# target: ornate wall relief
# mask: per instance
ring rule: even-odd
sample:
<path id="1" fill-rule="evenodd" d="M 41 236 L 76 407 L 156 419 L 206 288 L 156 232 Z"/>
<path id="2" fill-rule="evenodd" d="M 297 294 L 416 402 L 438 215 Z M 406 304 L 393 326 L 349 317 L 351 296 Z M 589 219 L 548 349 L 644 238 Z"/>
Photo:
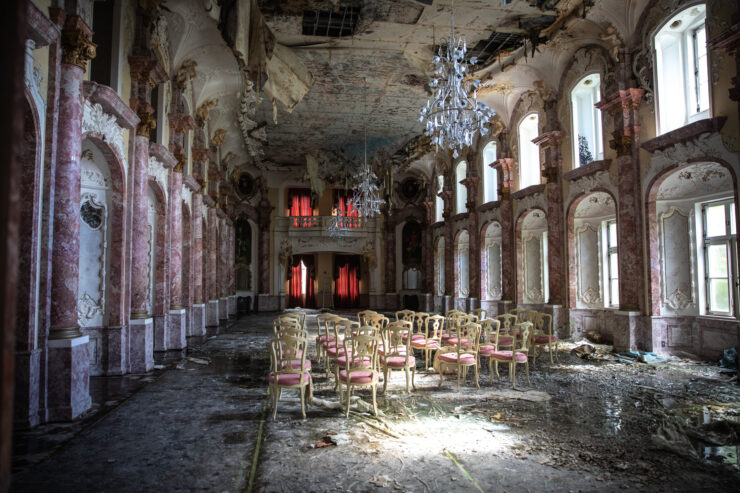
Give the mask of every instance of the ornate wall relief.
<path id="1" fill-rule="evenodd" d="M 493 222 L 486 229 L 484 240 L 484 253 L 483 258 L 485 299 L 490 300 L 502 300 L 502 231 L 499 223 Z"/>
<path id="2" fill-rule="evenodd" d="M 603 308 L 603 297 L 602 293 L 599 230 L 591 224 L 585 224 L 576 230 L 576 254 L 577 276 L 577 308 Z"/>
<path id="3" fill-rule="evenodd" d="M 157 210 L 158 202 L 151 187 L 148 187 L 148 230 L 147 239 L 148 243 L 147 248 L 147 294 L 146 305 L 147 313 L 154 314 L 154 308 L 156 277 L 156 234 L 158 227 L 158 214 Z"/>
<path id="4" fill-rule="evenodd" d="M 166 197 L 169 192 L 168 181 L 168 174 L 169 170 L 165 168 L 164 164 L 157 159 L 153 156 L 150 156 L 149 160 L 148 171 L 149 177 L 157 182 L 162 188 Z"/>
<path id="5" fill-rule="evenodd" d="M 125 169 L 127 169 L 127 164 L 126 159 L 127 153 L 124 147 L 124 129 L 117 124 L 115 117 L 106 113 L 100 104 L 92 104 L 87 99 L 84 104 L 82 127 L 83 134 L 90 132 L 96 133 L 102 135 L 105 141 L 115 149 L 120 159 L 122 159 Z"/>
<path id="6" fill-rule="evenodd" d="M 660 230 L 661 281 L 661 303 L 664 307 L 677 312 L 696 308 L 694 276 L 694 268 L 695 262 L 692 245 L 694 216 L 693 211 L 685 212 L 675 207 L 671 207 L 668 211 L 660 214 L 659 222 Z"/>
<path id="7" fill-rule="evenodd" d="M 524 275 L 523 303 L 527 304 L 532 303 L 544 303 L 544 288 L 542 246 L 542 237 L 541 233 L 525 233 L 523 236 L 523 259 L 524 263 L 523 267 Z"/>

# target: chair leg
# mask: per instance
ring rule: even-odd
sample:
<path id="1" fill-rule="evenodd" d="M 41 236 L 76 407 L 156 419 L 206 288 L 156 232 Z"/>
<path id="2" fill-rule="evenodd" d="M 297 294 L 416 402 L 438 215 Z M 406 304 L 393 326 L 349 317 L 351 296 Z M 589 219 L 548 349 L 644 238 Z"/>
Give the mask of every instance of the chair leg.
<path id="1" fill-rule="evenodd" d="M 377 401 L 376 397 L 377 389 L 377 385 L 375 384 L 371 386 L 373 387 L 372 388 L 373 408 L 374 416 L 377 417 Z"/>
<path id="2" fill-rule="evenodd" d="M 494 384 L 493 383 L 493 359 L 491 358 L 489 358 L 489 369 L 490 381 L 490 385 Z"/>
<path id="3" fill-rule="evenodd" d="M 383 374 L 384 376 L 384 382 L 382 393 L 385 394 L 389 378 L 389 374 L 390 372 L 388 367 L 387 366 L 384 370 Z"/>
<path id="4" fill-rule="evenodd" d="M 480 390 L 479 379 L 479 372 L 477 364 L 474 368 L 474 375 L 475 379 L 476 389 Z"/>
<path id="5" fill-rule="evenodd" d="M 516 363 L 515 361 L 510 364 L 510 370 L 512 378 L 512 388 L 515 388 L 516 384 Z"/>
<path id="6" fill-rule="evenodd" d="M 338 387 L 339 377 L 339 365 L 335 363 L 334 368 L 335 383 L 334 390 L 336 391 Z"/>
<path id="7" fill-rule="evenodd" d="M 440 360 L 439 369 L 439 382 L 438 387 L 441 387 L 443 380 L 443 365 Z"/>
<path id="8" fill-rule="evenodd" d="M 498 367 L 498 361 L 496 361 L 495 364 L 495 370 L 497 378 L 500 378 Z"/>
<path id="9" fill-rule="evenodd" d="M 532 386 L 531 385 L 529 378 L 528 363 L 528 362 L 529 361 L 525 362 L 525 367 L 527 382 L 528 386 Z"/>
<path id="10" fill-rule="evenodd" d="M 348 417 L 350 407 L 352 386 L 348 383 L 347 387 L 346 408 L 345 417 Z"/>
<path id="11" fill-rule="evenodd" d="M 549 342 L 548 345 L 550 356 L 550 360 L 552 365 L 554 363 L 553 358 L 553 349 L 552 342 Z"/>
<path id="12" fill-rule="evenodd" d="M 412 386 L 413 390 L 416 390 L 415 385 L 415 372 L 416 368 L 414 366 L 412 369 Z"/>
<path id="13" fill-rule="evenodd" d="M 406 383 L 406 392 L 407 394 L 410 393 L 409 384 L 409 376 L 410 378 L 409 372 L 409 368 L 408 365 L 405 369 Z"/>
<path id="14" fill-rule="evenodd" d="M 278 404 L 281 394 L 281 387 L 277 387 L 277 391 L 276 389 L 274 400 L 275 398 L 273 409 L 273 420 L 277 419 L 276 418 L 276 415 Z"/>
<path id="15" fill-rule="evenodd" d="M 458 393 L 460 390 L 460 386 L 461 372 L 461 368 L 458 364 L 457 371 L 457 387 Z"/>
<path id="16" fill-rule="evenodd" d="M 300 387 L 300 391 L 301 407 L 303 419 L 306 419 L 305 397 L 305 385 L 304 385 Z"/>

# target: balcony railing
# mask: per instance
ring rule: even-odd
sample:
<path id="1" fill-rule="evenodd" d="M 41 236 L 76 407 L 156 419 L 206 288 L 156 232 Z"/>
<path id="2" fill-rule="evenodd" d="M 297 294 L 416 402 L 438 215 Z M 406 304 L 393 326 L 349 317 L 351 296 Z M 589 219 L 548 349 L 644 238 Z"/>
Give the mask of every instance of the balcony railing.
<path id="1" fill-rule="evenodd" d="M 328 231 L 330 226 L 336 224 L 340 229 L 349 233 L 358 233 L 375 232 L 375 218 L 358 217 L 336 216 L 290 216 L 277 218 L 276 226 L 281 226 L 291 232 L 306 231 L 314 231 L 315 233 L 322 234 Z"/>

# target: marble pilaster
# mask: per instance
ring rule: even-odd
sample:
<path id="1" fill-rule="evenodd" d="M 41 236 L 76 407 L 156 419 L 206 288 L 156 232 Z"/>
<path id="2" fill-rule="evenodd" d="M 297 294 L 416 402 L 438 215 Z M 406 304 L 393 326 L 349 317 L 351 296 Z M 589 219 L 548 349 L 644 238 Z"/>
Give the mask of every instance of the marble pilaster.
<path id="1" fill-rule="evenodd" d="M 150 371 L 154 366 L 153 347 L 154 349 L 154 321 L 150 316 L 149 318 L 137 319 L 132 318 L 129 324 L 130 342 L 130 371 L 133 373 L 144 373 Z"/>

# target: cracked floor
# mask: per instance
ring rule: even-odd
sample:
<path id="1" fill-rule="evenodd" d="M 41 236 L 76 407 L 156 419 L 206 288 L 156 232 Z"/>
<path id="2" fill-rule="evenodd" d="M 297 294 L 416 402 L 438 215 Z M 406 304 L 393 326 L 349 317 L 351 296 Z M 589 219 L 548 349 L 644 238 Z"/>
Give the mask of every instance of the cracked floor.
<path id="1" fill-rule="evenodd" d="M 267 346 L 274 314 L 259 314 L 230 323 L 183 355 L 170 355 L 150 374 L 92 378 L 95 407 L 76 423 L 55 423 L 15 434 L 13 491 L 244 491 L 251 487 L 255 491 L 580 491 L 735 491 L 740 477 L 737 459 L 740 429 L 740 387 L 715 366 L 675 359 L 660 365 L 583 360 L 569 351 L 573 344 L 564 344 L 554 365 L 545 354 L 531 370 L 531 387 L 520 378 L 517 390 L 510 389 L 505 368 L 491 386 L 487 369 L 482 368 L 478 392 L 469 379 L 457 392 L 455 380 L 446 378 L 440 389 L 438 374 L 417 370 L 415 391 L 406 395 L 404 373 L 394 372 L 386 395 L 379 394 L 380 420 L 359 411 L 347 418 L 336 408 L 336 392 L 319 367 L 314 369 L 314 401 L 302 421 L 297 391 L 284 391 L 275 421 L 266 406 Z M 306 325 L 315 335 L 315 318 L 309 315 Z M 359 391 L 360 398 L 369 401 L 369 391 Z"/>

